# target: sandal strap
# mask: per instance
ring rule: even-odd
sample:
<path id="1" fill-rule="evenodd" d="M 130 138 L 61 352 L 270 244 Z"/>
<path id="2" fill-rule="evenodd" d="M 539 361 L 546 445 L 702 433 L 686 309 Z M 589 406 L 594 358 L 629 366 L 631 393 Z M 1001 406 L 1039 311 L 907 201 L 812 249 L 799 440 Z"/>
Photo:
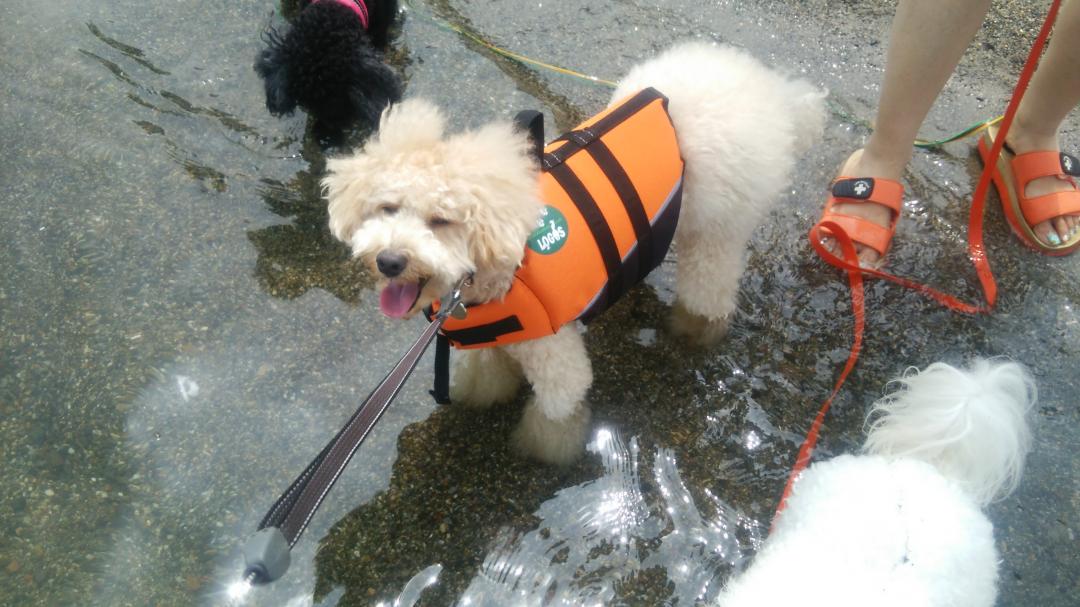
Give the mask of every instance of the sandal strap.
<path id="1" fill-rule="evenodd" d="M 1025 221 L 1031 226 L 1051 219 L 1068 215 L 1075 215 L 1080 214 L 1080 192 L 1075 191 L 1057 192 L 1033 198 L 1021 198 L 1021 209 Z"/>
<path id="2" fill-rule="evenodd" d="M 831 189 L 833 196 L 843 203 L 872 203 L 887 207 L 899 216 L 902 206 L 903 186 L 895 180 L 876 178 L 862 178 L 840 177 L 833 182 Z"/>
<path id="3" fill-rule="evenodd" d="M 893 229 L 883 227 L 872 222 L 858 217 L 831 212 L 826 212 L 820 221 L 832 221 L 839 225 L 853 241 L 873 249 L 879 253 L 883 257 L 888 249 L 894 232 L 895 222 L 893 222 Z M 831 235 L 831 231 L 826 228 L 822 227 L 823 232 Z"/>
<path id="4" fill-rule="evenodd" d="M 822 221 L 832 221 L 839 225 L 853 241 L 873 249 L 883 256 L 888 251 L 902 207 L 903 187 L 900 183 L 894 180 L 878 178 L 841 176 L 834 181 L 831 187 L 831 194 L 822 217 Z M 878 204 L 893 211 L 889 226 L 884 227 L 863 218 L 839 213 L 833 210 L 835 204 Z M 822 228 L 823 233 L 830 234 L 828 228 Z"/>
<path id="5" fill-rule="evenodd" d="M 1031 181 L 1038 178 L 1052 176 L 1080 176 L 1080 161 L 1071 155 L 1054 151 L 1037 151 L 1017 155 L 1011 160 L 1013 172 L 1016 178 L 1018 187 L 1023 188 Z"/>
<path id="6" fill-rule="evenodd" d="M 1080 214 L 1080 192 L 1075 191 L 1058 192 L 1032 198 L 1023 195 L 1028 184 L 1035 179 L 1046 177 L 1055 177 L 1071 182 L 1075 188 L 1076 184 L 1071 177 L 1080 175 L 1080 161 L 1071 155 L 1054 151 L 1036 151 L 1017 155 L 1010 161 L 1016 182 L 1021 211 L 1026 222 L 1031 226 L 1064 215 Z"/>

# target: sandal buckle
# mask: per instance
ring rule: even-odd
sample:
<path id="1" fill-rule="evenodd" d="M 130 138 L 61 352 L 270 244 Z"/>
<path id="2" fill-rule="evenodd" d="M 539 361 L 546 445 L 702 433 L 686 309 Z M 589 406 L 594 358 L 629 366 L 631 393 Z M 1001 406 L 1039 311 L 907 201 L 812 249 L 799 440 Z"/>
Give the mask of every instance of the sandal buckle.
<path id="1" fill-rule="evenodd" d="M 834 182 L 832 189 L 833 196 L 840 198 L 846 198 L 864 200 L 869 199 L 872 195 L 874 188 L 874 178 L 857 178 L 855 179 L 845 179 Z M 1080 166 L 1076 168 L 1080 171 Z"/>
<path id="2" fill-rule="evenodd" d="M 1063 172 L 1068 175 L 1075 177 L 1080 177 L 1080 160 L 1069 154 L 1062 152 L 1060 155 L 1060 161 Z"/>

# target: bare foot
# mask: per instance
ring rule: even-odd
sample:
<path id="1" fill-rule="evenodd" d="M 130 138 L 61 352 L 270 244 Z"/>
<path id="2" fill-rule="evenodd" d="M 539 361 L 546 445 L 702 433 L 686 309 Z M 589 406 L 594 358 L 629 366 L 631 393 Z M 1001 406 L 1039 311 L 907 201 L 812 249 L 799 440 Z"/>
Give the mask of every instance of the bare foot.
<path id="1" fill-rule="evenodd" d="M 838 176 L 849 177 L 876 177 L 899 181 L 900 175 L 896 173 L 885 164 L 877 162 L 872 158 L 864 154 L 864 150 L 858 149 L 844 162 Z M 833 206 L 835 212 L 865 219 L 883 227 L 889 227 L 893 211 L 884 205 L 869 203 L 843 204 Z M 855 243 L 856 252 L 861 266 L 875 269 L 880 266 L 881 256 L 874 248 Z M 836 240 L 830 237 L 825 237 L 822 242 L 826 248 L 838 256 L 842 254 Z"/>
<path id="2" fill-rule="evenodd" d="M 1074 239 L 1080 228 L 1080 216 L 1068 215 L 1054 218 L 1032 226 L 1033 231 L 1040 241 L 1051 246 L 1056 246 Z M 1017 154 L 1048 150 L 1059 151 L 1059 144 L 1056 137 L 1048 138 L 1031 137 L 1016 126 L 1009 133 L 1006 139 L 1008 146 Z M 1025 186 L 1024 197 L 1031 198 L 1057 192 L 1072 191 L 1076 189 L 1070 181 L 1052 176 L 1048 176 L 1032 180 Z"/>

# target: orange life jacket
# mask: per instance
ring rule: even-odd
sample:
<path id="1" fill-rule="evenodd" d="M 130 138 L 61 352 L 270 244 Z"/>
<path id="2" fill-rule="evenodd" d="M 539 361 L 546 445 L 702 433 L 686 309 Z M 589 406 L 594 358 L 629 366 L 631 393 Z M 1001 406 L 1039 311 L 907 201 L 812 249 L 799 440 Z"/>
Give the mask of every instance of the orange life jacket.
<path id="1" fill-rule="evenodd" d="M 540 192 L 545 205 L 535 230 L 527 240 L 524 259 L 506 296 L 501 300 L 468 306 L 465 319 L 448 318 L 440 331 L 455 348 L 477 348 L 501 345 L 552 335 L 564 325 L 579 319 L 588 323 L 662 262 L 673 238 L 681 204 L 683 164 L 667 108 L 667 98 L 650 87 L 618 103 L 547 145 L 541 158 Z"/>

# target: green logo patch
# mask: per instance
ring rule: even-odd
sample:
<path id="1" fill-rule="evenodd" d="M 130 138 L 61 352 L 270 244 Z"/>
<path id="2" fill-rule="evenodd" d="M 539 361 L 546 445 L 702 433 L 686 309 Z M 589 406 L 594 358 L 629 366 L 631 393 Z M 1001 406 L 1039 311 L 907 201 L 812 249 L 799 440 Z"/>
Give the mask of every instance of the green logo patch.
<path id="1" fill-rule="evenodd" d="M 537 222 L 537 227 L 528 238 L 527 244 L 530 249 L 539 254 L 548 255 L 555 253 L 564 245 L 568 236 L 568 225 L 565 216 L 557 209 L 549 205 L 542 210 Z"/>

